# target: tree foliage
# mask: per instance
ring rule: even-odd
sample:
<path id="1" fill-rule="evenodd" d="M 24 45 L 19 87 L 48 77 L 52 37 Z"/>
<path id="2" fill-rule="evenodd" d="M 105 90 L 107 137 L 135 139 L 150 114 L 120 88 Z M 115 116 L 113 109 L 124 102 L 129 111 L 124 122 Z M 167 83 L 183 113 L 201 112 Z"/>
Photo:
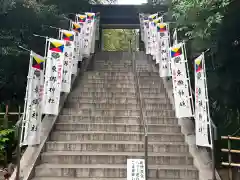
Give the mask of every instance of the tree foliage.
<path id="1" fill-rule="evenodd" d="M 239 102 L 240 98 L 240 74 L 238 68 L 240 65 L 239 57 L 240 59 L 239 51 L 240 23 L 238 11 L 240 7 L 240 1 L 220 0 L 215 0 L 211 1 L 207 0 L 173 0 L 169 17 L 173 17 L 172 21 L 176 21 L 176 26 L 179 32 L 180 39 L 185 40 L 187 45 L 188 57 L 193 79 L 193 59 L 197 57 L 201 52 L 210 48 L 210 50 L 206 52 L 206 62 L 207 78 L 210 104 L 211 116 L 218 128 L 219 136 L 224 135 L 229 135 L 240 136 L 240 116 L 239 112 L 240 106 Z M 221 141 L 216 145 L 220 148 L 227 145 Z"/>
<path id="2" fill-rule="evenodd" d="M 9 104 L 9 111 L 17 111 L 16 105 L 24 103 L 24 99 L 26 87 L 29 62 L 29 52 L 21 49 L 17 46 L 22 46 L 27 49 L 32 50 L 43 56 L 44 54 L 45 42 L 45 38 L 34 37 L 33 34 L 37 34 L 52 37 L 57 37 L 58 33 L 56 29 L 51 29 L 45 25 L 49 25 L 62 28 L 68 28 L 69 22 L 63 18 L 64 13 L 66 17 L 70 13 L 79 13 L 82 11 L 89 11 L 90 7 L 88 0 L 80 0 L 82 1 L 70 0 L 66 1 L 62 0 L 21 0 L 23 1 L 15 0 L 3 0 L 1 5 L 0 12 L 0 64 L 0 104 Z M 10 126 L 9 129 L 1 126 L 2 122 L 0 122 L 0 161 L 5 156 L 4 151 L 8 151 L 11 155 L 12 150 L 10 148 L 14 142 L 12 135 L 13 130 Z"/>
<path id="3" fill-rule="evenodd" d="M 131 48 L 136 48 L 136 40 L 137 36 L 136 30 L 128 29 L 105 29 L 103 32 L 103 39 L 104 47 L 104 51 L 128 51 L 130 47 Z"/>

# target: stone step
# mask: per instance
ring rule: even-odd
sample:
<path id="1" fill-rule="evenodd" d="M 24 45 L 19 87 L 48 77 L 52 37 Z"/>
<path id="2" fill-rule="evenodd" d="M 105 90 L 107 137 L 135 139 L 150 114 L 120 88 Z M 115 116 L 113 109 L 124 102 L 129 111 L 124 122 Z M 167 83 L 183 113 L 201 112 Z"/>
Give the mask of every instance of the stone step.
<path id="1" fill-rule="evenodd" d="M 100 177 L 94 178 L 79 178 L 63 177 L 36 177 L 31 180 L 126 180 L 126 178 L 98 178 Z M 183 178 L 179 179 L 179 178 L 177 179 L 173 178 L 175 179 L 170 178 L 172 179 L 162 179 L 161 177 L 161 180 L 194 180 L 192 179 L 185 179 L 187 178 L 181 179 Z M 158 180 L 160 179 L 148 178 L 148 180 Z"/>
<path id="2" fill-rule="evenodd" d="M 135 82 L 128 83 L 124 82 L 126 83 L 118 83 L 118 81 L 115 81 L 115 84 L 114 82 L 110 83 L 105 82 L 107 83 L 103 84 L 105 83 L 93 83 L 95 82 L 89 83 L 91 82 L 85 83 L 81 83 L 81 87 L 98 88 L 114 87 L 119 88 L 134 88 L 135 86 Z M 161 89 L 161 91 L 164 87 L 163 85 L 159 84 L 144 84 L 140 83 L 139 86 L 141 88 L 155 89 L 153 88 Z"/>
<path id="3" fill-rule="evenodd" d="M 105 57 L 106 58 L 99 60 L 101 59 L 97 59 L 97 60 L 93 62 L 98 63 L 102 63 L 117 64 L 132 63 L 132 61 L 130 57 L 122 59 L 122 56 L 121 58 L 117 58 L 113 59 L 113 56 L 107 58 Z"/>
<path id="4" fill-rule="evenodd" d="M 128 84 L 135 83 L 135 80 L 133 79 L 125 79 L 121 80 L 109 79 L 82 79 L 82 83 L 91 83 L 112 84 Z M 139 83 L 145 85 L 145 84 L 150 85 L 157 85 L 161 87 L 164 87 L 163 83 L 159 80 L 158 79 L 154 80 L 152 78 L 146 79 L 140 78 L 139 81 Z"/>
<path id="5" fill-rule="evenodd" d="M 134 124 L 138 124 L 140 123 L 140 119 L 139 116 L 86 116 L 68 115 L 59 115 L 58 120 L 57 122 L 68 123 L 119 123 Z M 178 120 L 176 118 L 158 117 L 145 117 L 145 119 L 148 123 L 149 124 L 178 124 Z"/>
<path id="6" fill-rule="evenodd" d="M 115 72 L 113 71 L 122 72 L 126 72 L 124 71 L 128 72 L 132 72 L 133 70 L 133 68 L 131 64 L 121 65 L 101 65 L 95 64 L 94 66 L 94 70 L 97 71 L 111 71 Z"/>
<path id="7" fill-rule="evenodd" d="M 67 108 L 63 108 L 61 112 L 62 115 L 73 115 L 90 116 L 102 116 L 106 115 L 111 116 L 139 116 L 139 111 L 135 110 L 134 111 L 130 110 L 126 110 L 112 109 L 111 110 L 107 109 L 77 109 Z"/>
<path id="8" fill-rule="evenodd" d="M 89 97 L 85 97 L 69 96 L 67 100 L 67 102 L 75 102 L 75 103 L 79 102 L 84 103 L 104 103 L 102 102 L 111 103 L 127 103 L 132 104 L 137 102 L 137 101 L 136 97 L 101 97 L 93 97 L 95 98 Z M 158 98 L 144 97 L 143 99 L 142 97 L 142 102 L 144 102 L 146 104 L 160 105 L 165 104 L 170 104 L 170 103 L 169 99 L 165 98 Z"/>
<path id="9" fill-rule="evenodd" d="M 157 72 L 138 72 L 138 76 L 141 77 L 151 77 L 156 78 L 154 77 L 159 77 L 159 73 Z"/>
<path id="10" fill-rule="evenodd" d="M 160 81 L 156 79 L 148 78 L 150 79 L 144 79 L 140 78 L 139 81 L 140 86 L 141 84 L 148 85 L 157 85 L 161 87 L 164 87 L 164 84 Z"/>
<path id="11" fill-rule="evenodd" d="M 132 62 L 128 61 L 117 61 L 113 62 L 109 61 L 104 61 L 106 62 L 100 61 L 102 62 L 94 62 L 94 67 L 95 67 L 94 69 L 95 71 L 99 69 L 100 68 L 125 68 L 132 67 Z"/>
<path id="12" fill-rule="evenodd" d="M 144 132 L 144 127 L 143 125 L 129 124 L 131 123 L 125 124 L 121 123 L 113 124 L 107 123 L 109 124 L 103 123 L 56 123 L 55 126 L 55 130 L 62 131 L 94 131 L 117 132 Z M 180 126 L 176 125 L 156 124 L 150 124 L 152 125 L 148 125 L 148 131 L 151 132 L 155 132 L 174 133 L 179 133 L 182 131 L 181 130 Z"/>
<path id="13" fill-rule="evenodd" d="M 130 61 L 120 61 L 122 60 L 113 61 L 109 60 L 111 61 L 96 61 L 95 60 L 94 65 L 97 66 L 94 70 L 97 70 L 98 67 L 132 67 L 132 62 Z"/>
<path id="14" fill-rule="evenodd" d="M 136 95 L 136 93 L 126 92 L 77 92 L 79 93 L 75 92 L 77 93 L 72 93 L 68 96 L 71 98 L 76 97 L 93 97 L 91 98 L 100 97 L 109 97 L 107 98 L 114 97 L 135 97 Z"/>
<path id="15" fill-rule="evenodd" d="M 113 76 L 107 75 L 103 76 L 91 75 L 87 75 L 89 76 L 84 76 L 82 79 L 85 81 L 90 80 L 105 81 L 115 81 L 113 80 L 118 81 L 134 81 L 134 77 L 133 75 L 129 76 L 130 75 L 124 76 Z"/>
<path id="16" fill-rule="evenodd" d="M 130 59 L 131 57 L 128 58 L 123 60 L 123 59 L 120 58 L 116 59 L 113 60 L 111 56 L 111 60 L 110 58 L 109 60 L 105 58 L 106 59 L 100 60 L 96 60 L 95 63 L 102 64 L 100 63 L 107 64 L 121 64 L 128 63 L 132 63 L 132 60 Z"/>
<path id="17" fill-rule="evenodd" d="M 136 97 L 114 97 L 110 98 L 100 97 L 96 98 L 82 97 L 68 97 L 67 102 L 68 103 L 97 103 L 95 104 L 101 103 L 105 103 L 118 104 L 125 103 L 132 104 L 136 104 L 137 102 L 137 101 Z"/>
<path id="18" fill-rule="evenodd" d="M 165 104 L 170 104 L 170 100 L 167 98 L 164 99 L 162 98 L 146 97 L 146 96 L 143 97 L 142 95 L 142 102 L 144 102 L 146 104 L 160 104 L 158 105 Z"/>
<path id="19" fill-rule="evenodd" d="M 114 88 L 135 88 L 135 83 L 122 83 L 122 84 L 115 82 L 117 83 L 104 83 L 106 84 L 102 83 L 81 83 L 81 87 L 96 88 L 94 89 L 99 88 L 107 88 L 107 87 L 111 88 L 109 87 Z"/>
<path id="20" fill-rule="evenodd" d="M 94 66 L 94 70 L 97 71 L 110 71 L 125 72 L 132 72 L 132 68 L 133 69 L 131 65 L 124 65 L 126 66 L 122 65 L 108 65 L 110 66 L 106 65 L 101 66 L 96 64 Z"/>
<path id="21" fill-rule="evenodd" d="M 110 60 L 106 60 L 105 58 L 105 60 L 97 61 L 93 62 L 96 64 L 103 65 L 119 65 L 132 64 L 132 60 L 129 59 L 125 60 L 120 59 L 112 60 L 112 57 Z"/>
<path id="22" fill-rule="evenodd" d="M 156 83 L 162 84 L 163 82 L 163 81 L 160 76 L 138 76 L 140 81 L 143 80 L 144 81 L 151 80 L 149 81 L 154 81 Z"/>
<path id="23" fill-rule="evenodd" d="M 99 97 L 98 96 L 102 97 L 102 96 L 107 97 L 111 97 L 118 96 L 116 97 L 129 96 L 136 96 L 136 91 L 122 91 L 125 89 L 121 88 L 118 88 L 118 91 L 112 91 L 107 89 L 109 88 L 101 88 L 106 90 L 104 91 L 100 91 L 96 90 L 96 92 L 94 88 L 90 88 L 95 91 L 83 91 L 83 89 L 79 89 L 72 92 L 71 92 L 69 96 L 73 97 L 74 96 L 82 97 L 83 96 L 90 97 L 95 96 Z M 166 97 L 165 94 L 161 93 L 163 94 L 153 94 L 153 95 Z"/>
<path id="24" fill-rule="evenodd" d="M 87 71 L 84 75 L 84 77 L 132 77 L 135 75 L 131 72 L 126 73 L 120 72 L 107 72 L 91 71 Z"/>
<path id="25" fill-rule="evenodd" d="M 96 71 L 101 72 L 123 72 L 121 73 L 126 72 L 124 73 L 132 72 L 132 67 L 126 68 L 109 68 L 106 67 L 102 68 L 94 68 Z"/>
<path id="26" fill-rule="evenodd" d="M 51 133 L 51 137 L 50 139 L 54 141 L 80 141 L 91 140 L 98 141 L 96 140 L 103 141 L 103 140 L 110 141 L 144 141 L 144 135 L 143 133 L 135 132 L 106 132 L 96 131 L 98 132 L 90 131 L 54 131 Z M 158 142 L 184 142 L 184 135 L 180 133 L 165 133 L 153 132 L 155 133 L 150 132 L 149 134 L 148 132 L 148 139 L 149 141 Z"/>
<path id="27" fill-rule="evenodd" d="M 84 74 L 84 78 L 87 77 L 102 77 L 100 78 L 105 77 L 120 77 L 118 78 L 127 77 L 134 77 L 135 74 L 132 72 L 126 72 L 106 71 L 107 72 L 101 71 L 88 71 Z M 153 79 L 158 79 L 161 83 L 162 81 L 162 80 L 159 75 L 159 73 L 151 72 L 137 72 L 137 76 L 140 78 L 146 79 L 144 78 Z"/>
<path id="28" fill-rule="evenodd" d="M 127 169 L 126 164 L 119 165 L 95 164 L 46 164 L 48 163 L 39 165 L 35 169 L 35 173 L 36 177 L 42 176 L 45 177 L 70 177 L 89 178 L 87 177 L 94 178 L 127 178 Z M 176 179 L 180 178 L 184 179 L 185 178 L 191 178 L 191 180 L 198 180 L 198 172 L 196 168 L 192 166 L 185 166 L 179 165 L 181 166 L 173 165 L 175 166 L 159 165 L 148 165 L 148 172 L 149 178 L 169 178 Z"/>
<path id="29" fill-rule="evenodd" d="M 77 151 L 81 152 L 86 151 L 110 152 L 144 152 L 145 150 L 144 142 L 136 141 L 80 141 L 82 142 L 76 141 L 48 141 L 46 144 L 46 151 Z M 163 142 L 149 142 L 148 145 L 148 152 L 164 153 L 168 152 L 169 153 L 187 153 L 189 152 L 187 144 L 180 142 L 181 143 L 173 142 L 175 143 Z"/>
<path id="30" fill-rule="evenodd" d="M 70 93 L 73 94 L 81 92 L 106 92 L 110 93 L 113 92 L 115 93 L 120 92 L 136 92 L 136 88 L 135 87 L 129 88 L 124 88 L 108 87 L 99 87 L 101 88 L 97 87 L 93 88 L 85 87 L 78 87 L 80 88 L 76 88 Z M 141 94 L 145 93 L 152 94 L 164 94 L 166 97 L 166 93 L 165 89 L 151 88 L 153 89 L 149 88 L 140 88 L 140 92 Z"/>
<path id="31" fill-rule="evenodd" d="M 109 79 L 83 79 L 82 82 L 83 84 L 88 83 L 92 83 L 107 84 L 111 84 L 109 85 L 114 84 L 130 84 L 135 83 L 134 80 L 134 79 L 127 80 L 123 79 L 125 80 L 119 80 L 111 79 L 113 80 Z"/>
<path id="32" fill-rule="evenodd" d="M 107 109 L 101 108 L 100 109 L 94 108 L 90 109 L 70 108 L 63 108 L 60 114 L 65 115 L 73 115 L 92 116 L 102 116 L 106 115 L 111 116 L 139 116 L 140 112 L 140 110 L 136 109 L 137 110 L 121 109 L 113 109 L 105 108 Z M 143 115 L 146 116 L 150 117 L 153 116 L 162 117 L 160 116 L 167 117 L 175 117 L 175 113 L 174 110 L 159 109 L 149 110 L 144 109 L 143 111 Z"/>
<path id="33" fill-rule="evenodd" d="M 107 108 L 112 109 L 110 108 L 119 109 L 139 109 L 139 106 L 136 101 L 135 104 L 123 103 L 125 104 L 108 103 L 83 103 L 80 101 L 78 102 L 66 102 L 64 106 L 66 108 L 73 108 L 86 109 L 90 109 L 97 108 L 97 109 L 101 108 L 105 109 Z"/>
<path id="34" fill-rule="evenodd" d="M 137 72 L 143 72 L 141 71 L 146 72 L 151 72 L 152 71 L 152 67 L 144 66 L 137 66 L 136 69 Z"/>
<path id="35" fill-rule="evenodd" d="M 116 103 L 112 101 L 113 102 L 101 103 L 84 103 L 81 101 L 77 102 L 66 102 L 64 105 L 65 108 L 73 108 L 86 109 L 91 108 L 89 109 L 95 108 L 99 109 L 100 108 L 106 109 L 107 108 L 112 109 L 110 108 L 119 109 L 139 109 L 139 105 L 136 101 L 132 104 L 133 103 Z M 155 109 L 160 110 L 167 109 L 171 110 L 172 108 L 173 107 L 169 104 L 144 104 L 144 109 L 150 110 Z"/>
<path id="36" fill-rule="evenodd" d="M 96 66 L 95 70 L 97 70 L 99 68 L 125 68 L 132 67 L 132 63 L 130 62 L 122 62 L 118 63 L 116 62 L 112 63 L 108 62 L 110 63 L 95 62 L 94 65 Z"/>
<path id="37" fill-rule="evenodd" d="M 85 97 L 83 98 L 89 97 L 93 98 L 100 97 L 112 98 L 113 97 L 135 97 L 136 99 L 136 93 L 134 92 L 72 92 L 69 96 L 69 98 Z M 151 93 L 141 93 L 141 97 L 144 98 L 156 98 L 167 99 L 166 94 L 161 93 L 163 94 L 155 93 L 157 94 Z"/>
<path id="38" fill-rule="evenodd" d="M 117 64 L 121 63 L 122 64 L 126 62 L 127 62 L 131 63 L 132 61 L 131 57 L 129 55 L 128 58 L 124 58 L 123 60 L 123 57 L 118 58 L 117 59 L 115 55 L 109 56 L 109 59 L 107 59 L 105 58 L 101 60 L 96 60 L 95 63 L 107 63 L 108 62 L 110 64 Z"/>
<path id="39" fill-rule="evenodd" d="M 111 92 L 117 93 L 121 92 L 130 93 L 135 93 L 136 91 L 136 89 L 134 88 L 119 88 L 113 87 L 99 88 L 95 87 L 97 88 L 81 87 L 77 89 L 75 89 L 70 93 L 73 94 L 85 92 L 94 93 L 113 93 Z"/>
<path id="40" fill-rule="evenodd" d="M 51 152 L 45 152 L 41 154 L 41 162 L 43 163 L 58 164 L 115 164 L 113 165 L 120 164 L 127 164 L 127 159 L 144 159 L 144 152 L 97 152 L 93 151 L 89 152 L 65 151 L 53 151 Z M 193 165 L 193 158 L 187 153 L 178 154 L 174 153 L 148 153 L 148 164 L 155 165 Z"/>
<path id="41" fill-rule="evenodd" d="M 148 93 L 159 94 L 163 94 L 166 96 L 164 97 L 168 97 L 166 95 L 166 92 L 164 88 L 139 88 L 141 94 L 144 93 Z"/>

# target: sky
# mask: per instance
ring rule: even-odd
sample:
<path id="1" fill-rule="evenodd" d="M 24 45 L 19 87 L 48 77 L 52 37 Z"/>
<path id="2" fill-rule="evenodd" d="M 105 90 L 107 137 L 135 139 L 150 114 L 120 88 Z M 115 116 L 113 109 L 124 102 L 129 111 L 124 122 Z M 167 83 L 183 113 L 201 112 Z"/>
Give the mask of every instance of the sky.
<path id="1" fill-rule="evenodd" d="M 117 0 L 118 2 L 118 4 L 138 4 L 147 3 L 147 0 Z"/>

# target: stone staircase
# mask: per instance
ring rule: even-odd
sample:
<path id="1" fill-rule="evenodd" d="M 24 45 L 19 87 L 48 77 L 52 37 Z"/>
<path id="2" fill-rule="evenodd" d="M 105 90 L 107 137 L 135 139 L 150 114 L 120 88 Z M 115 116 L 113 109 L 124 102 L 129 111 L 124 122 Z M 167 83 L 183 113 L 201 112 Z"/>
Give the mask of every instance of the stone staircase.
<path id="1" fill-rule="evenodd" d="M 79 78 L 77 85 L 72 91 L 69 96 L 45 147 L 45 151 L 41 153 L 40 163 L 35 169 L 34 180 L 74 180 L 78 179 L 87 180 L 124 180 L 127 176 L 126 164 L 128 158 L 144 158 L 144 129 L 140 116 L 140 108 L 137 98 L 137 84 L 134 80 L 134 75 L 132 65 L 132 54 L 125 52 L 102 52 L 97 54 L 91 71 L 85 72 L 82 78 Z M 178 123 L 164 89 L 163 84 L 157 73 L 153 71 L 151 67 L 142 53 L 136 53 L 137 71 L 139 71 L 139 85 L 140 91 L 144 105 L 143 115 L 148 124 L 148 174 L 150 180 L 198 180 L 198 171 L 193 165 L 193 158 L 188 151 L 188 147 L 185 143 L 184 136 Z"/>

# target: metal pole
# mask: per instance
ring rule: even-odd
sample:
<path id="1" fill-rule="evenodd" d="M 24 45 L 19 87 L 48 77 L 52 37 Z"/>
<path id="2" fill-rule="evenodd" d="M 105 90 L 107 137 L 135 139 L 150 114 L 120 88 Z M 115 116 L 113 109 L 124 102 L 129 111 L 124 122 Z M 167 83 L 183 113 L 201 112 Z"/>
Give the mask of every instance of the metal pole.
<path id="1" fill-rule="evenodd" d="M 136 64 L 135 53 L 132 52 L 132 49 L 130 52 L 132 56 L 132 72 L 134 73 L 134 77 L 136 84 L 137 99 L 140 107 L 140 118 L 142 121 L 141 123 L 144 127 L 144 151 L 145 169 L 145 180 L 148 180 L 148 125 L 144 118 L 143 111 L 143 102 L 141 100 L 141 95 L 139 85 L 139 76 L 137 71 L 136 70 Z"/>
<path id="2" fill-rule="evenodd" d="M 20 167 L 21 151 L 20 143 L 21 137 L 21 128 L 20 130 L 21 126 L 21 119 L 20 121 L 21 117 L 21 107 L 19 106 L 18 118 L 20 122 L 17 126 L 16 128 L 17 130 L 17 150 L 16 155 L 17 153 L 17 169 L 16 176 L 16 180 L 20 180 Z"/>
<path id="3" fill-rule="evenodd" d="M 230 136 L 228 136 L 228 155 L 229 169 L 229 180 L 232 180 L 233 178 L 232 173 L 232 169 L 231 165 L 232 161 L 231 154 L 231 143 Z"/>
<path id="4" fill-rule="evenodd" d="M 148 180 L 148 136 L 146 132 L 145 135 L 145 179 Z"/>
<path id="5" fill-rule="evenodd" d="M 100 26 L 99 32 L 100 30 L 99 35 L 99 51 L 102 51 L 104 48 L 104 40 L 103 35 L 104 31 L 102 27 Z"/>
<path id="6" fill-rule="evenodd" d="M 8 109 L 8 105 L 6 105 L 5 108 L 4 118 L 4 122 L 3 126 L 6 130 L 8 127 L 8 112 L 9 114 Z"/>
<path id="7" fill-rule="evenodd" d="M 212 146 L 211 150 L 212 162 L 212 180 L 216 180 L 216 177 L 215 168 L 216 170 L 215 165 L 216 167 L 215 162 L 215 141 L 213 140 L 215 140 L 214 136 L 215 138 L 215 133 L 214 132 L 212 124 L 210 127 L 212 136 Z"/>
<path id="8" fill-rule="evenodd" d="M 8 129 L 8 110 L 9 106 L 7 105 L 6 104 L 5 111 L 4 120 L 3 127 L 4 129 Z M 7 150 L 6 148 L 4 151 L 5 158 L 4 156 L 4 166 L 7 166 L 8 164 L 8 158 L 7 153 L 8 155 Z"/>

